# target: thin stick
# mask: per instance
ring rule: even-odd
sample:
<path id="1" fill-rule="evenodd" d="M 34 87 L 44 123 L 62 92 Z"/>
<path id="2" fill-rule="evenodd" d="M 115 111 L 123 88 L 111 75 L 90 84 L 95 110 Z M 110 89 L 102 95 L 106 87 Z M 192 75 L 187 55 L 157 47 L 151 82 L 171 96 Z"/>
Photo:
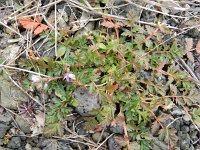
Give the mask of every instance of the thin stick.
<path id="1" fill-rule="evenodd" d="M 95 150 L 98 150 L 108 139 L 114 135 L 114 133 L 113 133 L 105 139 Z"/>
<path id="2" fill-rule="evenodd" d="M 104 16 L 108 16 L 116 19 L 123 20 L 130 20 L 127 18 L 115 15 L 108 14 L 96 11 L 95 9 L 91 10 L 88 10 L 88 9 L 84 7 L 84 8 L 80 6 L 76 3 L 75 2 L 70 0 L 70 4 L 74 5 L 74 7 L 76 7 L 91 14 L 95 14 L 101 16 L 106 15 Z M 151 22 L 147 22 L 138 20 L 139 21 L 135 21 L 138 23 L 145 24 L 153 26 L 157 26 L 157 24 Z M 176 27 L 171 26 L 166 24 L 166 28 L 167 27 L 170 29 L 183 30 Z M 75 21 L 73 22 L 77 22 L 79 21 Z"/>
<path id="3" fill-rule="evenodd" d="M 24 93 L 30 98 L 37 103 L 43 108 L 45 107 L 36 99 L 29 94 L 20 86 L 19 85 L 16 81 L 15 82 L 6 70 L 5 72 L 8 76 L 12 83 L 13 83 Z"/>
<path id="4" fill-rule="evenodd" d="M 167 125 L 167 128 L 169 128 L 171 124 L 172 125 L 176 120 L 183 118 L 181 117 L 179 117 L 175 119 Z"/>
<path id="5" fill-rule="evenodd" d="M 6 65 L 0 64 L 0 67 L 4 67 L 7 68 L 21 71 L 26 72 L 37 75 L 44 77 L 51 78 L 51 77 L 43 74 L 31 71 L 24 69 L 19 68 Z"/>
<path id="6" fill-rule="evenodd" d="M 15 11 L 8 16 L 8 18 L 12 18 L 10 17 L 12 16 L 24 9 L 30 6 L 31 6 L 31 4 L 35 1 L 32 1 L 30 2 L 24 6 Z"/>
<path id="7" fill-rule="evenodd" d="M 171 15 L 163 12 L 152 9 L 139 5 L 135 3 L 130 0 L 124 0 L 131 4 L 142 9 L 143 9 L 157 13 L 161 14 L 172 17 L 177 18 L 184 18 L 185 19 L 189 17 L 184 17 L 175 15 Z"/>
<path id="8" fill-rule="evenodd" d="M 7 28 L 18 35 L 22 38 L 24 39 L 24 38 L 21 34 L 10 27 L 1 21 L 0 20 L 0 24 Z"/>
<path id="9" fill-rule="evenodd" d="M 54 16 L 55 20 L 55 54 L 57 57 L 57 35 L 58 37 L 57 30 L 57 5 L 56 0 L 55 1 L 55 18 Z"/>

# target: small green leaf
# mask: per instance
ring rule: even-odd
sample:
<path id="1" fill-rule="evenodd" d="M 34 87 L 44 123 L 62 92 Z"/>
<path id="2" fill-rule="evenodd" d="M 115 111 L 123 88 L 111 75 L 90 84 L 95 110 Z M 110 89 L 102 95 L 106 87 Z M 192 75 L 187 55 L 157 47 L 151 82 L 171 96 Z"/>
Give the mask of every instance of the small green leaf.
<path id="1" fill-rule="evenodd" d="M 57 52 L 57 56 L 56 57 L 58 58 L 64 55 L 66 51 L 66 47 L 64 46 L 59 46 Z"/>
<path id="2" fill-rule="evenodd" d="M 99 48 L 104 49 L 108 48 L 102 43 L 99 43 Z"/>
<path id="3" fill-rule="evenodd" d="M 75 107 L 77 107 L 79 104 L 77 100 L 76 99 L 72 99 L 72 100 L 71 104 Z"/>

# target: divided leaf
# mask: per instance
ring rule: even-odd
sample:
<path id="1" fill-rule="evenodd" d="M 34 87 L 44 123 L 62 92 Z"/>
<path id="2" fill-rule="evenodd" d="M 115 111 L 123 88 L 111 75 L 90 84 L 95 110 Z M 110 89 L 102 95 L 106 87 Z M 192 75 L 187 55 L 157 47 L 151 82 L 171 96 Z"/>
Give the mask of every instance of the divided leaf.
<path id="1" fill-rule="evenodd" d="M 176 144 L 178 139 L 175 133 L 176 133 L 176 130 L 173 128 L 168 129 L 170 128 L 164 128 L 160 130 L 159 133 L 159 140 L 163 141 L 170 145 L 172 147 L 174 147 Z"/>
<path id="2" fill-rule="evenodd" d="M 50 124 L 47 124 L 47 126 L 45 126 L 44 133 L 46 136 L 51 137 L 52 135 L 56 135 L 63 136 L 64 132 L 64 129 L 60 122 L 56 123 Z"/>
<path id="3" fill-rule="evenodd" d="M 22 17 L 18 18 L 18 22 L 22 25 L 22 27 L 29 30 L 33 30 L 34 31 L 34 35 L 37 35 L 44 31 L 48 28 L 48 26 L 41 23 L 42 19 L 41 17 L 37 16 L 36 17 L 34 21 L 31 17 Z"/>

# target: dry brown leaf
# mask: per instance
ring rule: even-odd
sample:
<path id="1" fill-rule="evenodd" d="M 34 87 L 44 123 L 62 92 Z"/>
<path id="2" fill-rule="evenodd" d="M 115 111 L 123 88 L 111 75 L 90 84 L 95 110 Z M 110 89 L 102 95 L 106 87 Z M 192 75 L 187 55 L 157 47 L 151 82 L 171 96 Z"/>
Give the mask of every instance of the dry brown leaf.
<path id="1" fill-rule="evenodd" d="M 170 91 L 175 95 L 177 95 L 178 92 L 177 87 L 176 85 L 170 84 Z"/>
<path id="2" fill-rule="evenodd" d="M 43 133 L 43 131 L 45 123 L 45 117 L 44 113 L 40 112 L 39 113 L 35 115 L 35 121 L 31 126 L 30 128 L 32 132 L 31 136 L 33 136 L 38 135 Z"/>
<path id="3" fill-rule="evenodd" d="M 107 28 L 114 28 L 115 26 L 115 24 L 111 21 L 105 21 L 101 23 L 101 25 Z"/>
<path id="4" fill-rule="evenodd" d="M 193 52 L 187 52 L 186 55 L 189 60 L 193 63 L 194 63 L 195 59 L 194 61 L 194 57 L 192 53 Z"/>
<path id="5" fill-rule="evenodd" d="M 114 118 L 110 125 L 112 126 L 116 126 L 117 125 L 121 127 L 123 127 L 125 122 L 125 118 L 123 113 L 121 112 L 116 116 L 115 120 Z"/>
<path id="6" fill-rule="evenodd" d="M 196 51 L 199 55 L 200 53 L 200 40 L 199 40 L 196 46 Z"/>
<path id="7" fill-rule="evenodd" d="M 110 94 L 112 95 L 114 92 L 115 91 L 119 88 L 119 85 L 117 84 L 113 84 L 115 85 L 107 85 L 106 87 L 106 91 Z"/>
<path id="8" fill-rule="evenodd" d="M 42 18 L 38 16 L 35 18 L 35 22 L 31 17 L 22 17 L 18 18 L 18 22 L 22 25 L 22 27 L 26 29 L 31 30 L 33 29 L 34 31 L 34 35 L 38 35 L 39 34 L 48 28 L 48 26 L 41 23 L 42 19 Z"/>
<path id="9" fill-rule="evenodd" d="M 186 38 L 185 41 L 186 41 L 185 50 L 186 54 L 188 52 L 192 49 L 193 45 L 193 39 L 191 38 Z"/>
<path id="10" fill-rule="evenodd" d="M 45 117 L 44 113 L 40 112 L 39 113 L 35 115 L 36 121 L 37 121 L 37 125 L 40 127 L 44 127 L 45 123 Z"/>
<path id="11" fill-rule="evenodd" d="M 117 135 L 119 136 L 116 135 L 113 137 L 115 142 L 121 147 L 123 147 L 127 145 L 127 141 L 126 138 L 122 137 L 124 136 L 121 136 Z"/>
<path id="12" fill-rule="evenodd" d="M 32 49 L 29 49 L 28 54 L 29 57 L 33 59 L 36 59 L 36 57 Z"/>

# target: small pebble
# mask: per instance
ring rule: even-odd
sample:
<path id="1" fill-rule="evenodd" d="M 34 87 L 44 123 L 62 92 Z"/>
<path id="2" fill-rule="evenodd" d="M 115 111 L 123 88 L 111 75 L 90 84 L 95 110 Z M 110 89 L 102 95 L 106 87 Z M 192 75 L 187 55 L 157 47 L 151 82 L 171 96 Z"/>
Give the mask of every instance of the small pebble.
<path id="1" fill-rule="evenodd" d="M 100 132 L 95 132 L 97 133 L 92 134 L 92 139 L 96 142 L 98 142 L 99 139 L 101 134 Z"/>
<path id="2" fill-rule="evenodd" d="M 182 126 L 181 129 L 182 132 L 183 130 L 183 133 L 188 133 L 190 129 L 189 128 L 188 126 Z"/>

